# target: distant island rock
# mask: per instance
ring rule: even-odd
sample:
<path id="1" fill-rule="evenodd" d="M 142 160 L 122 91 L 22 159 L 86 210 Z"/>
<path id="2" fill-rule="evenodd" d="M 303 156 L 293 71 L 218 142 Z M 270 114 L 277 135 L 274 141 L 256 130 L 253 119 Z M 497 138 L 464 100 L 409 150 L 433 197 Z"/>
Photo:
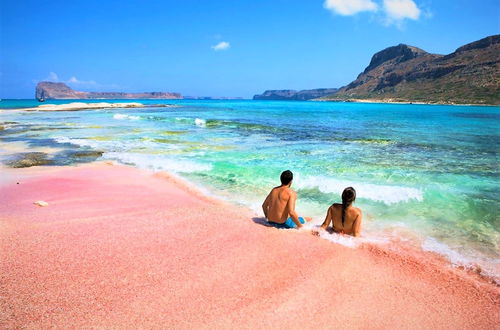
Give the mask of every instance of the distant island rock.
<path id="1" fill-rule="evenodd" d="M 320 89 L 303 90 L 299 91 L 293 90 L 267 90 L 262 94 L 255 95 L 253 98 L 255 100 L 301 100 L 301 101 L 314 99 L 319 98 L 335 93 L 339 89 L 335 88 L 318 88 Z"/>
<path id="2" fill-rule="evenodd" d="M 446 55 L 430 54 L 421 49 L 403 44 L 387 48 L 375 54 L 368 66 L 355 80 L 335 93 L 322 98 L 322 100 L 352 101 L 415 102 L 454 104 L 483 104 L 500 105 L 500 35 L 493 35 L 460 47 L 453 53 Z"/>
<path id="3" fill-rule="evenodd" d="M 39 82 L 36 87 L 35 98 L 40 101 L 52 99 L 183 99 L 182 95 L 178 93 L 163 92 L 126 93 L 122 92 L 88 92 L 76 91 L 72 89 L 64 83 L 50 82 Z"/>

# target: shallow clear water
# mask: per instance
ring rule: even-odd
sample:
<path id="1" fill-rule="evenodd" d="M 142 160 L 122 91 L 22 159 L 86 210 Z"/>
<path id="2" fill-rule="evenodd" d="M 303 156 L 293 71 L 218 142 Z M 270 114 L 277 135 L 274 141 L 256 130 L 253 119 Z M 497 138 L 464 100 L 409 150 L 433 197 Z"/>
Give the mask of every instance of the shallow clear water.
<path id="1" fill-rule="evenodd" d="M 364 211 L 364 231 L 366 235 L 376 237 L 397 236 L 421 242 L 424 248 L 438 250 L 451 256 L 458 253 L 463 260 L 478 263 L 491 270 L 498 266 L 499 229 L 498 154 L 500 119 L 500 107 L 406 105 L 314 102 L 245 101 L 137 100 L 149 104 L 167 103 L 180 105 L 176 108 L 121 109 L 68 112 L 0 112 L 0 139 L 2 144 L 22 141 L 33 147 L 58 147 L 64 150 L 89 149 L 104 151 L 102 158 L 115 160 L 143 168 L 175 172 L 217 195 L 259 211 L 262 201 L 273 186 L 278 185 L 280 172 L 289 168 L 295 175 L 293 187 L 298 191 L 298 215 L 312 216 L 320 224 L 329 205 L 340 200 L 340 192 L 347 186 L 353 186 L 357 191 L 356 205 Z M 22 107 L 38 105 L 33 101 L 1 100 L 0 108 Z M 60 164 L 73 162 L 64 151 L 51 155 Z M 4 153 L 0 161 L 6 162 L 13 155 Z"/>

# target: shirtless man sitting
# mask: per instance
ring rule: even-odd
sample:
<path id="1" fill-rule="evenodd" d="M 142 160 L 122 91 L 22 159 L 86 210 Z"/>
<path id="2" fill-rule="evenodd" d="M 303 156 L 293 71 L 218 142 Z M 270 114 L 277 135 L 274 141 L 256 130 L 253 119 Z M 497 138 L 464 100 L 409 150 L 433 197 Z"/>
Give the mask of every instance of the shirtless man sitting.
<path id="1" fill-rule="evenodd" d="M 290 188 L 293 180 L 293 173 L 287 169 L 286 171 L 282 172 L 280 178 L 281 182 L 281 186 L 273 188 L 265 200 L 262 206 L 265 216 L 270 224 L 274 224 L 281 228 L 301 228 L 305 221 L 310 221 L 311 218 L 298 217 L 298 216 L 295 210 L 296 196 L 296 192 Z"/>

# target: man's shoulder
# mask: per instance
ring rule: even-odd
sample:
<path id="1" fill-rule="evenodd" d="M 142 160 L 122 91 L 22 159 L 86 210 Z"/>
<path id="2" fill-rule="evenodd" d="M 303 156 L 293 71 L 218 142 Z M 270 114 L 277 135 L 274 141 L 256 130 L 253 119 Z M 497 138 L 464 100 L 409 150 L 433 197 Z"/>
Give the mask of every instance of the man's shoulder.
<path id="1" fill-rule="evenodd" d="M 291 196 L 292 196 L 296 197 L 297 195 L 297 193 L 292 189 L 288 187 L 284 190 L 284 191 Z"/>
<path id="2" fill-rule="evenodd" d="M 296 192 L 290 188 L 288 187 L 278 186 L 280 187 L 277 187 L 273 188 L 273 192 L 275 190 L 279 191 L 279 195 L 283 197 L 287 197 L 294 196 L 296 197 Z"/>

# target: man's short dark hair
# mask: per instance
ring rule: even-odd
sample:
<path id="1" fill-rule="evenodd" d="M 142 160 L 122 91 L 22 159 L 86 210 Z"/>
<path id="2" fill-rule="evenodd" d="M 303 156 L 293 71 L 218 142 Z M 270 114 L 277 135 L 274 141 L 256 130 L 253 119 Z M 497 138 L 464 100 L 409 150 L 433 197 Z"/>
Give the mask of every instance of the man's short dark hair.
<path id="1" fill-rule="evenodd" d="M 293 173 L 289 170 L 285 170 L 287 171 L 282 172 L 280 178 L 282 185 L 288 185 L 293 179 Z"/>

